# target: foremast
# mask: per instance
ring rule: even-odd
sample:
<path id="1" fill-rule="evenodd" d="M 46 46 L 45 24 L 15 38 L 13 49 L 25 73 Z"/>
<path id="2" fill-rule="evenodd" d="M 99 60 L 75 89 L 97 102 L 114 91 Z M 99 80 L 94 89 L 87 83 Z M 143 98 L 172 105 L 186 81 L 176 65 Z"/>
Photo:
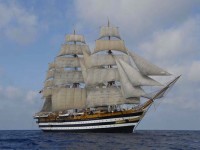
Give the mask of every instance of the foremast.
<path id="1" fill-rule="evenodd" d="M 62 113 L 68 110 L 72 110 L 72 112 L 75 110 L 80 109 L 84 109 L 86 106 L 86 94 L 85 83 L 82 72 L 80 63 L 83 62 L 83 51 L 88 54 L 90 54 L 90 51 L 88 46 L 85 42 L 84 36 L 76 34 L 75 29 L 73 34 L 66 35 L 66 43 L 64 43 L 61 47 L 61 49 L 57 56 L 53 62 L 49 64 L 49 68 L 47 72 L 46 78 L 42 92 L 45 102 L 43 107 L 41 111 L 41 113 L 46 112 L 55 112 Z"/>

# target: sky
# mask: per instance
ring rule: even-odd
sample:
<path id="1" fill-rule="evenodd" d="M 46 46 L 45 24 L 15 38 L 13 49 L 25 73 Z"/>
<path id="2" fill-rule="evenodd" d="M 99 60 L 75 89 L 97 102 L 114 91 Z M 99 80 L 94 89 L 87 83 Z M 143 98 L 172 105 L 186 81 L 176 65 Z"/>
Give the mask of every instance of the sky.
<path id="1" fill-rule="evenodd" d="M 151 108 L 139 125 L 137 129 L 154 130 L 200 130 L 200 29 L 200 0 L 167 0 L 163 1 L 157 0 L 145 0 L 141 1 L 135 0 L 71 0 L 36 0 L 32 1 L 22 0 L 0 0 L 0 130 L 8 130 L 39 129 L 32 116 L 41 109 L 43 102 L 41 95 L 37 92 L 42 89 L 49 62 L 53 61 L 61 46 L 65 41 L 65 35 L 73 32 L 74 27 L 78 34 L 84 34 L 87 43 L 93 50 L 95 41 L 99 35 L 99 27 L 107 24 L 107 19 L 109 18 L 111 25 L 118 26 L 120 31 L 121 36 L 129 50 L 133 51 L 161 67 L 166 69 L 175 76 L 182 74 L 180 79 L 177 83 L 164 99 L 157 101 Z M 162 78 L 163 83 L 166 80 Z"/>

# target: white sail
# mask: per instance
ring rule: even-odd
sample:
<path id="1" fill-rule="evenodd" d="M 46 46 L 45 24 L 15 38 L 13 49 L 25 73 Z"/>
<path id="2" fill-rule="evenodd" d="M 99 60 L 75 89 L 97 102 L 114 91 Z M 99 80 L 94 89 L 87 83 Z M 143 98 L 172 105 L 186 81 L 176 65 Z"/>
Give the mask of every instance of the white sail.
<path id="1" fill-rule="evenodd" d="M 50 87 L 54 86 L 53 80 L 46 80 L 44 84 L 44 88 Z"/>
<path id="2" fill-rule="evenodd" d="M 54 71 L 52 70 L 50 70 L 47 72 L 46 79 L 47 80 L 51 78 L 53 78 L 54 74 Z"/>
<path id="3" fill-rule="evenodd" d="M 90 52 L 88 45 L 81 45 L 69 44 L 65 44 L 63 45 L 62 45 L 61 49 L 58 55 L 58 56 L 69 55 L 75 55 L 73 54 L 79 55 L 83 55 L 83 51 L 82 53 L 83 50 L 88 52 L 89 54 Z"/>
<path id="4" fill-rule="evenodd" d="M 87 71 L 84 60 L 82 60 L 84 59 L 80 60 L 80 64 L 83 77 L 85 84 L 87 80 Z"/>
<path id="5" fill-rule="evenodd" d="M 114 81 L 119 81 L 119 76 L 117 68 L 95 68 L 91 69 L 88 69 L 87 72 L 87 79 L 86 84 L 89 85 L 97 85 L 105 82 Z"/>
<path id="6" fill-rule="evenodd" d="M 49 63 L 49 70 L 56 68 L 55 67 L 54 61 L 53 63 Z"/>
<path id="7" fill-rule="evenodd" d="M 133 87 L 133 86 L 129 80 L 121 65 L 118 61 L 117 59 L 116 61 L 119 72 L 120 78 L 121 87 L 124 98 L 139 97 L 140 97 L 145 94 L 145 93 L 142 88 L 138 87 Z"/>
<path id="8" fill-rule="evenodd" d="M 80 62 L 79 64 L 80 59 L 84 59 L 80 57 L 57 57 L 54 63 L 55 63 L 55 68 L 69 68 L 80 67 Z"/>
<path id="9" fill-rule="evenodd" d="M 94 51 L 94 53 L 96 53 L 100 51 L 111 50 L 121 51 L 122 52 L 126 54 L 127 52 L 125 45 L 123 40 L 96 40 L 96 45 Z"/>
<path id="10" fill-rule="evenodd" d="M 162 85 L 158 82 L 147 76 L 141 74 L 134 68 L 122 60 L 119 59 L 119 61 L 121 65 L 129 80 L 134 86 L 160 86 Z"/>
<path id="11" fill-rule="evenodd" d="M 172 87 L 175 83 L 180 77 L 181 76 L 178 76 L 166 85 L 165 86 L 164 88 L 160 89 L 157 91 L 150 93 L 144 95 L 143 97 L 151 99 L 159 99 L 163 97 L 165 96 L 163 95 L 165 95 L 168 90 L 169 92 L 170 87 L 171 89 Z"/>
<path id="12" fill-rule="evenodd" d="M 44 88 L 42 91 L 43 97 L 47 97 L 52 95 L 53 89 L 51 88 Z"/>
<path id="13" fill-rule="evenodd" d="M 91 60 L 90 54 L 83 50 L 84 63 L 82 60 L 82 64 L 84 64 L 84 67 L 89 68 L 90 65 L 91 67 L 91 62 L 90 58 Z"/>
<path id="14" fill-rule="evenodd" d="M 54 77 L 54 84 L 57 85 L 64 85 L 68 83 L 68 84 L 73 83 L 83 83 L 84 81 L 83 76 L 81 71 L 75 70 L 66 70 L 59 72 L 55 72 Z"/>
<path id="15" fill-rule="evenodd" d="M 85 40 L 83 35 L 79 35 L 71 34 L 66 36 L 66 41 L 69 42 L 80 42 L 85 43 Z"/>
<path id="16" fill-rule="evenodd" d="M 73 108 L 79 109 L 87 107 L 86 106 L 86 95 L 87 97 L 86 93 L 86 89 L 76 88 L 74 91 L 74 107 Z"/>
<path id="17" fill-rule="evenodd" d="M 170 74 L 166 71 L 155 65 L 151 63 L 145 59 L 138 55 L 133 52 L 130 52 L 130 54 L 136 65 L 140 72 L 144 75 L 152 75 L 157 76 L 168 75 L 172 75 Z"/>
<path id="18" fill-rule="evenodd" d="M 115 59 L 114 59 L 113 55 L 102 55 L 104 54 L 90 55 L 88 54 L 83 52 L 85 63 L 86 61 L 87 67 L 87 68 L 98 67 L 113 65 L 116 65 Z M 128 63 L 130 64 L 130 61 L 128 55 L 115 55 L 115 57 L 116 57 L 123 60 Z"/>
<path id="19" fill-rule="evenodd" d="M 115 37 L 119 39 L 120 39 L 120 35 L 117 27 L 110 27 L 104 26 L 106 27 L 101 27 L 100 34 L 100 38 L 109 37 Z"/>
<path id="20" fill-rule="evenodd" d="M 114 105 L 121 104 L 125 103 L 125 100 L 122 95 L 120 88 L 115 87 L 112 87 L 108 88 L 91 88 L 87 90 L 87 103 L 86 101 L 87 107 L 94 107 L 101 106 Z"/>
<path id="21" fill-rule="evenodd" d="M 142 96 L 145 98 L 151 99 L 156 95 L 158 91 L 150 93 L 146 93 L 145 95 Z M 164 95 L 166 91 L 164 91 L 161 93 L 160 94 L 157 98 L 156 96 L 156 99 L 160 99 L 160 98 L 164 97 Z"/>
<path id="22" fill-rule="evenodd" d="M 126 98 L 125 100 L 125 104 L 140 104 L 140 97 L 129 97 L 131 98 Z"/>
<path id="23" fill-rule="evenodd" d="M 52 110 L 55 111 L 59 111 L 68 109 L 72 109 L 76 108 L 77 109 L 81 108 L 85 108 L 86 98 L 86 91 L 85 89 L 77 88 L 56 88 L 52 97 Z"/>
<path id="24" fill-rule="evenodd" d="M 52 110 L 52 102 L 51 98 L 46 98 L 43 106 L 40 112 L 51 112 Z"/>

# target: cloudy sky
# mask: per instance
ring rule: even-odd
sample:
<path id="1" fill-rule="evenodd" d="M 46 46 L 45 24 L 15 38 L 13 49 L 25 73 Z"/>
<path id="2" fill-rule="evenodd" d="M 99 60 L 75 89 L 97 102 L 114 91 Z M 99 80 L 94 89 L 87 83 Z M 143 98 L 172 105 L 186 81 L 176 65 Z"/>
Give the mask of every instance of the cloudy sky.
<path id="1" fill-rule="evenodd" d="M 162 101 L 158 101 L 150 110 L 137 129 L 171 129 L 194 130 L 200 130 L 200 0 L 167 0 L 163 1 L 157 0 L 145 0 L 141 1 L 135 0 L 73 0 L 58 0 L 36 0 L 32 1 L 22 0 L 0 0 L 0 130 L 5 129 L 38 129 L 32 117 L 34 113 L 40 110 L 43 102 L 37 92 L 42 88 L 48 63 L 52 61 L 59 50 L 62 43 L 64 43 L 65 34 L 71 33 L 75 27 L 79 34 L 84 34 L 87 42 L 92 49 L 94 46 L 94 41 L 98 38 L 99 26 L 107 24 L 107 18 L 110 18 L 111 24 L 120 27 L 121 36 L 125 41 L 127 47 L 158 65 L 166 69 L 175 76 L 182 74 L 181 78 L 174 87 Z"/>

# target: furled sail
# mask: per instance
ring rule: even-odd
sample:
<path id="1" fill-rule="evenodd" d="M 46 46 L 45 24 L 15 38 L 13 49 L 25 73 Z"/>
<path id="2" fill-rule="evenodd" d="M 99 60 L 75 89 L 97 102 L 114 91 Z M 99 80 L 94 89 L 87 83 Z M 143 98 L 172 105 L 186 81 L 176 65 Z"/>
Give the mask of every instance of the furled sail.
<path id="1" fill-rule="evenodd" d="M 168 72 L 153 64 L 143 58 L 135 53 L 131 51 L 130 54 L 130 55 L 134 61 L 137 67 L 143 75 L 152 75 L 157 76 L 168 75 L 172 75 L 168 73 Z"/>
<path id="2" fill-rule="evenodd" d="M 83 35 L 71 34 L 70 34 L 66 36 L 66 41 L 69 42 L 80 42 L 85 43 L 85 40 Z"/>
<path id="3" fill-rule="evenodd" d="M 140 97 L 145 94 L 145 93 L 142 88 L 138 87 L 134 87 L 129 80 L 126 74 L 119 61 L 117 59 L 116 61 L 119 72 L 121 85 L 121 87 L 124 98 L 139 97 Z"/>
<path id="4" fill-rule="evenodd" d="M 94 51 L 94 53 L 96 53 L 100 51 L 111 50 L 121 51 L 122 52 L 126 54 L 127 52 L 125 45 L 123 40 L 96 40 L 96 45 Z"/>
<path id="5" fill-rule="evenodd" d="M 81 51 L 85 51 L 89 53 L 90 53 L 90 51 L 88 45 L 82 45 L 68 44 L 64 44 L 63 46 L 62 44 L 61 50 L 58 55 L 58 56 L 69 55 L 75 55 L 73 54 L 79 55 L 83 55 L 83 52 Z"/>
<path id="6" fill-rule="evenodd" d="M 158 82 L 147 76 L 140 74 L 140 72 L 139 72 L 134 68 L 122 60 L 119 59 L 119 61 L 121 65 L 129 80 L 134 86 L 160 86 L 162 85 Z"/>
<path id="7" fill-rule="evenodd" d="M 78 109 L 85 108 L 86 98 L 86 90 L 81 88 L 56 88 L 52 97 L 52 110 L 55 111 L 59 111 L 69 109 L 74 109 L 74 108 Z"/>
<path id="8" fill-rule="evenodd" d="M 117 27 L 113 27 L 103 26 L 105 27 L 101 27 L 100 32 L 100 38 L 109 37 L 115 37 L 119 39 L 120 39 L 120 35 Z"/>
<path id="9" fill-rule="evenodd" d="M 87 91 L 87 103 L 86 101 L 87 107 L 96 107 L 101 106 L 114 105 L 121 104 L 125 103 L 125 100 L 122 95 L 120 88 L 115 87 L 112 87 L 108 88 L 89 88 Z"/>
<path id="10" fill-rule="evenodd" d="M 119 81 L 119 76 L 117 68 L 94 68 L 92 69 L 88 69 L 87 72 L 87 79 L 86 84 L 90 86 L 91 85 L 97 85 L 105 82 L 114 81 Z"/>

